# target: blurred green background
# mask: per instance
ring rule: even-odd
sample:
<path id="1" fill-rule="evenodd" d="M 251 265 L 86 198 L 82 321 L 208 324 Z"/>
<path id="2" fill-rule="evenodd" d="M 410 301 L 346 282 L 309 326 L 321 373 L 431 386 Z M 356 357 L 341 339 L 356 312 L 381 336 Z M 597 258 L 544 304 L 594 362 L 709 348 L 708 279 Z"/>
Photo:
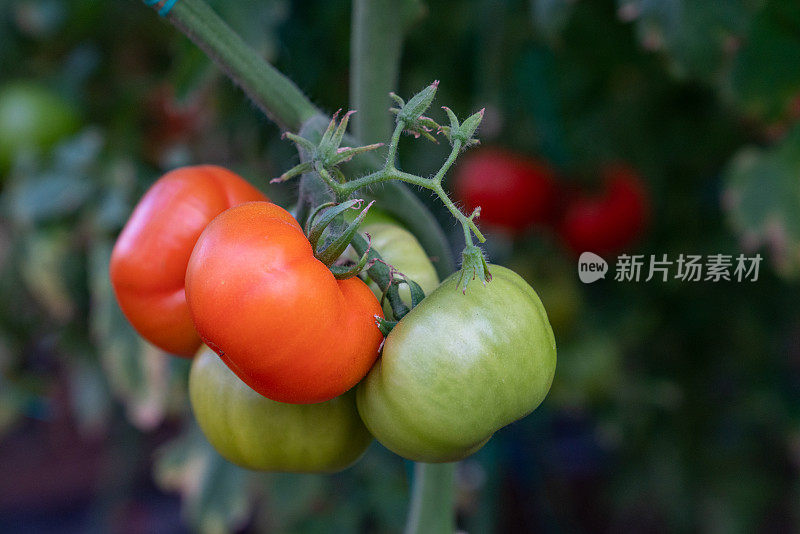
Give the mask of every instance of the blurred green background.
<path id="1" fill-rule="evenodd" d="M 467 532 L 788 532 L 800 529 L 800 4 L 791 0 L 619 0 L 445 1 L 427 1 L 427 12 L 411 30 L 404 51 L 399 92 L 406 97 L 437 78 L 441 82 L 438 100 L 462 116 L 486 106 L 481 142 L 548 161 L 566 187 L 599 187 L 602 164 L 622 160 L 640 171 L 653 211 L 647 233 L 630 251 L 646 255 L 762 253 L 766 259 L 755 283 L 613 282 L 579 283 L 576 262 L 552 232 L 540 228 L 514 238 L 490 229 L 489 257 L 522 273 L 544 298 L 556 330 L 560 358 L 552 393 L 534 414 L 498 432 L 484 449 L 458 466 L 457 486 L 458 526 Z M 192 422 L 186 397 L 188 362 L 162 354 L 139 339 L 118 310 L 108 282 L 107 262 L 114 240 L 138 198 L 157 177 L 175 166 L 208 162 L 230 167 L 286 206 L 292 202 L 293 185 L 269 186 L 268 181 L 296 163 L 293 147 L 189 41 L 138 1 L 13 0 L 0 3 L 0 530 L 4 532 L 401 532 L 407 504 L 409 465 L 375 443 L 357 465 L 335 476 L 251 474 L 226 463 L 211 449 Z M 210 2 L 229 24 L 328 112 L 347 106 L 351 3 L 325 0 L 238 2 Z M 401 164 L 423 175 L 438 168 L 448 147 L 402 141 Z M 442 208 L 423 195 L 447 230 L 459 234 Z"/>

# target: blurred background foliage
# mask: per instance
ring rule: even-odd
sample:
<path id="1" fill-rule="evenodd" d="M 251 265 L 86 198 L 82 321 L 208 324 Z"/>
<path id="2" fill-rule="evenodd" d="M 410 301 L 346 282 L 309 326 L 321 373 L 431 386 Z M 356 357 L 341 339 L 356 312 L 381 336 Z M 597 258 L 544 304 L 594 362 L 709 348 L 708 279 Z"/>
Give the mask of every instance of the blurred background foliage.
<path id="1" fill-rule="evenodd" d="M 515 238 L 490 229 L 490 257 L 521 272 L 545 299 L 559 344 L 559 365 L 551 395 L 533 415 L 503 430 L 480 452 L 460 465 L 458 473 L 458 521 L 466 532 L 771 532 L 800 530 L 800 290 L 800 3 L 788 0 L 618 0 L 434 1 L 408 35 L 398 92 L 404 96 L 439 78 L 439 99 L 461 115 L 486 106 L 482 142 L 549 161 L 567 186 L 599 187 L 601 165 L 622 159 L 640 171 L 652 203 L 651 224 L 637 254 L 765 254 L 758 283 L 602 282 L 586 287 L 577 281 L 575 260 L 552 233 L 539 229 Z M 111 246 L 137 199 L 159 175 L 177 165 L 212 161 L 238 171 L 284 206 L 292 202 L 293 186 L 268 186 L 268 180 L 297 162 L 290 143 L 187 40 L 140 3 L 81 0 L 13 0 L 0 3 L 0 416 L 0 530 L 47 532 L 400 532 L 407 503 L 409 466 L 375 443 L 355 467 L 333 476 L 248 473 L 225 462 L 211 449 L 191 420 L 186 395 L 187 362 L 161 353 L 138 338 L 115 304 L 106 273 Z M 214 1 L 212 5 L 241 35 L 329 112 L 347 105 L 350 2 L 314 0 Z M 402 141 L 401 163 L 422 173 L 438 168 L 446 147 Z M 430 202 L 447 229 L 454 229 L 446 214 Z"/>

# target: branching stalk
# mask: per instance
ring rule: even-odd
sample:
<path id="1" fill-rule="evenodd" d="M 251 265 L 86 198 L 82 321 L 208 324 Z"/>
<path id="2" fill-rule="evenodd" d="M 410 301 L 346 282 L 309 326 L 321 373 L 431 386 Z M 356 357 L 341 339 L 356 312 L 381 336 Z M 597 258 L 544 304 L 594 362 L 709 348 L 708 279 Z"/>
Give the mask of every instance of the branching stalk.
<path id="1" fill-rule="evenodd" d="M 455 161 L 463 145 L 461 140 L 455 139 L 449 156 L 443 165 L 433 177 L 427 178 L 401 171 L 395 167 L 397 148 L 401 134 L 406 127 L 406 122 L 399 120 L 395 128 L 387 150 L 387 157 L 383 168 L 379 170 L 353 180 L 342 183 L 330 176 L 328 172 L 319 165 L 316 169 L 340 201 L 346 199 L 359 190 L 381 183 L 394 180 L 400 181 L 430 190 L 436 194 L 448 210 L 462 224 L 467 245 L 473 245 L 472 234 L 476 237 L 480 243 L 485 242 L 485 238 L 472 218 L 461 212 L 443 189 L 442 184 L 444 177 Z"/>

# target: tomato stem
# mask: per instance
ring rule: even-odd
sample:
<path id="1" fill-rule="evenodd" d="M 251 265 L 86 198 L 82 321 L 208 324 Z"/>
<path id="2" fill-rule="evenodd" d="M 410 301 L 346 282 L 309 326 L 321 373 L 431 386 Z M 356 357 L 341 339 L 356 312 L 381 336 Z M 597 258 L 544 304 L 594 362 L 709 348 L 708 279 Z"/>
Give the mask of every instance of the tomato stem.
<path id="1" fill-rule="evenodd" d="M 402 45 L 405 31 L 425 11 L 421 0 L 354 0 L 352 10 L 350 89 L 350 103 L 360 112 L 353 117 L 353 133 L 362 143 L 371 143 L 385 139 L 389 136 L 392 127 L 390 116 L 386 114 L 387 100 L 386 95 L 397 86 Z"/>
<path id="2" fill-rule="evenodd" d="M 397 180 L 431 190 L 436 194 L 451 213 L 462 225 L 464 229 L 465 241 L 468 246 L 473 244 L 472 237 L 473 233 L 480 243 L 485 242 L 485 238 L 473 220 L 474 215 L 469 217 L 460 211 L 444 190 L 442 186 L 443 179 L 456 160 L 463 146 L 463 141 L 454 138 L 451 151 L 446 161 L 432 178 L 426 178 L 398 170 L 395 165 L 398 144 L 402 133 L 407 128 L 407 123 L 403 120 L 398 120 L 388 147 L 386 161 L 383 168 L 367 175 L 344 183 L 336 183 L 328 176 L 322 175 L 325 180 L 338 197 L 346 199 L 360 189 L 391 180 Z"/>
<path id="3" fill-rule="evenodd" d="M 430 534 L 451 533 L 455 531 L 455 525 L 453 509 L 454 501 L 453 489 L 456 463 L 433 464 L 427 463 L 416 463 L 415 467 L 410 510 L 404 534 Z"/>
<path id="4" fill-rule="evenodd" d="M 262 110 L 269 118 L 283 128 L 297 131 L 304 122 L 320 112 L 295 84 L 266 61 L 243 41 L 203 0 L 182 0 L 175 5 L 166 17 L 172 24 L 188 37 L 212 59 Z M 157 10 L 158 3 L 152 7 Z"/>

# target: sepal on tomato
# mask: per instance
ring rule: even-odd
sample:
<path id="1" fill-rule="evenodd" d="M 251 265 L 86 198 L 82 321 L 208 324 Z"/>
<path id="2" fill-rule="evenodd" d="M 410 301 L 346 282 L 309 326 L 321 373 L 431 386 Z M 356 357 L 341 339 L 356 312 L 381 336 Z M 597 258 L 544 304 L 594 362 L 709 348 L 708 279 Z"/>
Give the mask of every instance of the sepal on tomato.
<path id="1" fill-rule="evenodd" d="M 316 250 L 315 244 L 315 255 L 321 262 L 330 267 L 342 254 L 352 241 L 361 223 L 374 203 L 372 200 L 362 211 L 344 230 L 341 234 L 337 236 L 326 246 L 321 250 Z M 362 200 L 358 200 L 354 206 L 359 206 Z M 337 208 L 330 208 L 330 212 Z M 366 265 L 366 256 L 363 261 Z M 330 224 L 331 220 L 326 224 Z"/>
<path id="2" fill-rule="evenodd" d="M 466 293 L 467 287 L 470 281 L 477 279 L 481 280 L 484 285 L 492 280 L 492 276 L 485 258 L 481 249 L 474 245 L 468 245 L 462 252 L 462 266 L 460 272 L 458 285 L 462 288 L 462 293 Z"/>
<path id="3" fill-rule="evenodd" d="M 342 266 L 332 265 L 329 267 L 335 278 L 342 280 L 354 277 L 361 273 L 365 268 L 369 268 L 367 264 L 370 263 L 370 266 L 375 261 L 370 262 L 371 239 L 369 234 L 366 234 L 368 241 L 368 246 L 366 252 L 361 257 L 358 262 L 351 266 Z"/>
<path id="4" fill-rule="evenodd" d="M 317 245 L 324 232 L 337 217 L 350 209 L 357 208 L 363 203 L 363 199 L 353 199 L 340 204 L 330 203 L 323 204 L 315 209 L 309 217 L 306 227 L 306 234 L 313 247 L 317 250 Z"/>
<path id="5" fill-rule="evenodd" d="M 377 326 L 381 332 L 384 336 L 388 336 L 392 329 L 397 325 L 399 321 L 390 321 L 385 319 L 378 315 L 375 315 L 375 321 Z"/>

